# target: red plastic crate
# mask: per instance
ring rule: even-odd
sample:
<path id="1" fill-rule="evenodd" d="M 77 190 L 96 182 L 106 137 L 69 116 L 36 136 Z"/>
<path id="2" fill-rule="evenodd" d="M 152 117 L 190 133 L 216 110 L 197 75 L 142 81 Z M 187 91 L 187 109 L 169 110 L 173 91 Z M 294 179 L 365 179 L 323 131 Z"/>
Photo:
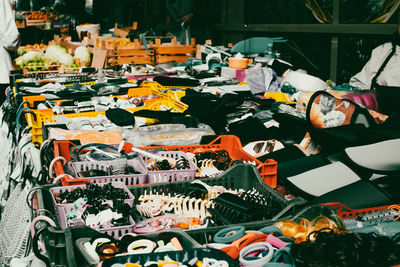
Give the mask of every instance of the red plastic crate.
<path id="1" fill-rule="evenodd" d="M 393 206 L 398 205 L 396 206 L 400 206 L 400 204 L 395 204 L 383 206 L 360 209 L 353 210 L 342 204 L 337 202 L 334 202 L 330 203 L 325 203 L 320 205 L 323 205 L 328 206 L 335 210 L 340 218 L 343 219 L 354 218 L 360 215 L 366 214 L 381 210 L 389 209 Z"/>
<path id="2" fill-rule="evenodd" d="M 77 144 L 72 141 L 67 140 L 65 141 L 54 141 L 53 145 L 54 147 L 54 158 L 58 157 L 62 157 L 66 159 L 66 161 L 70 161 L 71 159 L 70 152 L 70 147 L 74 146 Z M 62 185 L 64 186 L 68 186 L 85 184 L 88 180 L 84 178 L 80 178 L 72 179 L 67 175 L 65 175 L 61 180 Z M 54 163 L 54 170 L 56 177 L 60 175 L 65 174 L 63 166 L 63 163 L 60 161 L 58 161 Z"/>
<path id="3" fill-rule="evenodd" d="M 168 151 L 177 150 L 185 152 L 197 153 L 202 152 L 209 151 L 226 150 L 231 158 L 231 159 L 243 161 L 251 163 L 255 163 L 257 167 L 264 182 L 268 185 L 273 188 L 277 188 L 277 161 L 270 159 L 266 160 L 264 163 L 260 161 L 243 150 L 240 140 L 237 136 L 231 135 L 222 135 L 206 145 L 194 145 L 172 146 L 165 146 L 143 147 L 140 149 L 153 149 L 160 148 L 164 149 Z"/>

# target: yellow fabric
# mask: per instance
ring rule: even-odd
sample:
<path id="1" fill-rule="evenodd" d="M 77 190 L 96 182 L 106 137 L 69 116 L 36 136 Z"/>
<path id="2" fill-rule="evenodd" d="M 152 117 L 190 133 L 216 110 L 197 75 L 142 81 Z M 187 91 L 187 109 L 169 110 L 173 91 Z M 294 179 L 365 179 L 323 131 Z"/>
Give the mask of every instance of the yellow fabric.
<path id="1" fill-rule="evenodd" d="M 287 95 L 287 94 L 279 92 L 268 92 L 270 93 L 265 93 L 264 96 L 267 97 L 271 98 L 278 102 L 285 102 L 291 104 L 295 104 L 296 102 L 291 101 Z"/>

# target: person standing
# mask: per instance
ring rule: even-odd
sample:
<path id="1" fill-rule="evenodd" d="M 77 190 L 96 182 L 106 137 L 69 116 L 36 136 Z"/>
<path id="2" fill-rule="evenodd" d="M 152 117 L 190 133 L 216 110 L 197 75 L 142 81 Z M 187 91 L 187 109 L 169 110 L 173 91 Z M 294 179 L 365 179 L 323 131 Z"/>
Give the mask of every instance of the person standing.
<path id="1" fill-rule="evenodd" d="M 10 0 L 0 0 L 0 104 L 4 102 L 5 98 L 5 91 L 9 84 L 9 73 L 13 68 L 12 60 L 9 51 L 15 51 L 18 47 L 20 42 L 19 33 L 15 21 L 11 5 Z"/>
<path id="2" fill-rule="evenodd" d="M 190 44 L 191 35 L 190 32 L 190 25 L 194 18 L 194 11 L 193 0 L 166 0 L 167 21 L 167 25 L 169 25 L 169 29 L 171 33 L 175 35 L 178 41 L 182 44 Z"/>

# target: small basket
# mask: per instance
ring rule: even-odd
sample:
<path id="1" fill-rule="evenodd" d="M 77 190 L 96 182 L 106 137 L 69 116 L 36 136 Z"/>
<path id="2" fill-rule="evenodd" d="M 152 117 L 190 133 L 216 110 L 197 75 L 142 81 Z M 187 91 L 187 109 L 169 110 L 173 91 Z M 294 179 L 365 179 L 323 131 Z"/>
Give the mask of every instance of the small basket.
<path id="1" fill-rule="evenodd" d="M 185 153 L 180 151 L 165 151 L 161 152 L 158 152 L 157 155 L 160 156 L 173 159 L 178 160 L 182 157 L 189 162 L 189 169 L 179 170 L 154 171 L 148 171 L 149 183 L 162 183 L 169 182 L 186 181 L 190 181 L 195 179 L 195 175 L 197 169 L 193 162 L 189 159 Z M 142 159 L 145 164 L 151 159 L 149 157 L 141 155 Z"/>
<path id="2" fill-rule="evenodd" d="M 117 182 L 121 182 L 126 185 L 135 185 L 148 183 L 148 177 L 147 172 L 141 159 L 126 160 L 127 165 L 134 167 L 134 169 L 140 172 L 140 174 L 113 175 L 111 176 L 103 176 L 84 178 L 89 181 L 97 184 L 102 183 Z M 115 160 L 111 161 L 104 161 L 82 162 L 75 162 L 71 164 L 75 172 L 77 178 L 83 178 L 85 177 L 79 177 L 79 172 L 84 171 L 93 170 L 93 169 L 106 171 L 110 166 L 114 166 L 116 162 Z"/>
<path id="3" fill-rule="evenodd" d="M 86 189 L 86 185 L 79 185 L 75 186 L 54 187 L 49 190 L 51 194 L 54 206 L 57 213 L 60 226 L 61 229 L 67 229 L 67 215 L 74 207 L 74 203 L 61 204 L 57 203 L 54 195 L 57 193 L 61 193 L 67 191 L 72 191 L 78 188 Z M 135 223 L 130 216 L 130 225 L 126 226 L 122 226 L 109 228 L 105 229 L 98 229 L 99 232 L 107 233 L 115 237 L 130 231 L 133 231 L 134 225 Z M 121 184 L 112 184 L 116 187 L 122 187 L 127 194 L 128 192 L 129 198 L 123 201 L 131 207 L 133 207 L 134 197 L 126 187 Z M 100 186 L 106 184 L 99 184 Z"/>

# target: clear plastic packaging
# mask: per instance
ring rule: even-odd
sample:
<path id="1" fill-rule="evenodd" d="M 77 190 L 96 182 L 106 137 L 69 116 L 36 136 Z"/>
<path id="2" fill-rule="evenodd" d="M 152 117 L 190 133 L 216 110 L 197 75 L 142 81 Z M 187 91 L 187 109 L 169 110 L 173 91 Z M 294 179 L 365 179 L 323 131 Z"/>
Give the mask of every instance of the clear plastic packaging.
<path id="1" fill-rule="evenodd" d="M 185 125 L 179 124 L 165 124 L 161 125 L 157 125 L 137 128 L 132 130 L 123 130 L 123 136 L 125 140 L 131 143 L 135 146 L 144 146 L 159 145 L 163 146 L 172 145 L 190 145 L 199 144 L 200 140 L 203 135 L 215 135 L 214 131 L 208 125 L 203 125 L 198 128 L 186 128 Z"/>

